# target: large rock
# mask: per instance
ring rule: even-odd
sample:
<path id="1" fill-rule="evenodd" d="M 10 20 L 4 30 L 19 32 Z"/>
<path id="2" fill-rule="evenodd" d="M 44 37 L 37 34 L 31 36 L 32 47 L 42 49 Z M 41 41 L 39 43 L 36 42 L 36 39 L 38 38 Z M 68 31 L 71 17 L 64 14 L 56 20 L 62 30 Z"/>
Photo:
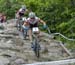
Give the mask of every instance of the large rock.
<path id="1" fill-rule="evenodd" d="M 0 41 L 0 47 L 3 48 L 10 48 L 14 45 L 11 44 L 14 43 L 10 40 L 9 39 L 6 43 L 3 39 Z"/>
<path id="2" fill-rule="evenodd" d="M 16 59 L 15 62 L 17 64 L 25 64 L 25 61 L 22 59 Z"/>
<path id="3" fill-rule="evenodd" d="M 0 56 L 0 65 L 8 65 L 10 61 L 8 61 L 10 60 L 4 57 Z"/>

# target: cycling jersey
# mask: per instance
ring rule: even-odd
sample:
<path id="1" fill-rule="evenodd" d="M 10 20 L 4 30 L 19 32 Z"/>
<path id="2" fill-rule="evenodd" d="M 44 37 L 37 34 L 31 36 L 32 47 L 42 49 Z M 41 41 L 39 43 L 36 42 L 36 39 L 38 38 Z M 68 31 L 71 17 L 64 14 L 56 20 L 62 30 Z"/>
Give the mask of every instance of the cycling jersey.
<path id="1" fill-rule="evenodd" d="M 21 8 L 19 10 L 19 15 L 22 16 L 23 16 L 26 10 Z"/>
<path id="2" fill-rule="evenodd" d="M 34 25 L 34 24 L 39 22 L 40 20 L 40 18 L 36 17 L 34 19 L 28 18 L 27 21 L 28 23 Z"/>
<path id="3" fill-rule="evenodd" d="M 36 17 L 34 19 L 28 18 L 27 21 L 29 24 L 30 28 L 37 27 L 38 27 L 38 23 L 40 20 L 40 18 Z"/>

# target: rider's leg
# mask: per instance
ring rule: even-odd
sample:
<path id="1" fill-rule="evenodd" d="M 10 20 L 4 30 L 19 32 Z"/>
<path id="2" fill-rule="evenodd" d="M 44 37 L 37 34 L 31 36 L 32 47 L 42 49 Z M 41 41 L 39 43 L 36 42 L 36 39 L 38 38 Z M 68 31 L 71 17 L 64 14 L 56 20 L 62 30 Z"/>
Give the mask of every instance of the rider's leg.
<path id="1" fill-rule="evenodd" d="M 30 41 L 32 44 L 32 30 L 30 28 L 28 32 Z"/>
<path id="2" fill-rule="evenodd" d="M 19 18 L 16 18 L 16 26 L 18 26 L 19 22 Z"/>
<path id="3" fill-rule="evenodd" d="M 18 19 L 16 21 L 16 25 L 20 24 L 19 23 L 20 15 L 19 14 L 15 14 L 15 18 Z"/>

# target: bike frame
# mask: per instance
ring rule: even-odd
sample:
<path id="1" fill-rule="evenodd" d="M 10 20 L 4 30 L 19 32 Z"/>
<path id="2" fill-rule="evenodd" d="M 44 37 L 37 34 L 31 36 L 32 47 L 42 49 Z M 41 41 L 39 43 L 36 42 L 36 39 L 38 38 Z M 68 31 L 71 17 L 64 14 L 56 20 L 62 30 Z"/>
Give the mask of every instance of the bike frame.
<path id="1" fill-rule="evenodd" d="M 34 47 L 33 50 L 37 58 L 41 57 L 40 56 L 40 48 L 39 50 L 40 46 L 38 38 L 38 34 L 40 33 L 34 33 L 32 32 L 33 39 L 33 43 Z"/>

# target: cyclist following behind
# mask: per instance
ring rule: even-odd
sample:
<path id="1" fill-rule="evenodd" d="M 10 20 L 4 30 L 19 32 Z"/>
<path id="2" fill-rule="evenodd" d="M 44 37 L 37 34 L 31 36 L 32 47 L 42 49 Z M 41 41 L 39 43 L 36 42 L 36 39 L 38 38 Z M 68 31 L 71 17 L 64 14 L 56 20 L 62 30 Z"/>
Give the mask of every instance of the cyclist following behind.
<path id="1" fill-rule="evenodd" d="M 31 43 L 32 43 L 32 29 L 35 27 L 37 31 L 38 31 L 39 31 L 38 26 L 39 22 L 43 24 L 44 28 L 46 28 L 47 27 L 45 22 L 39 18 L 37 17 L 36 16 L 34 12 L 30 12 L 29 15 L 29 19 L 28 17 L 25 23 L 24 22 L 25 27 L 27 24 L 29 27 L 29 32 L 28 30 L 29 34 L 29 38 Z M 40 32 L 38 32 L 38 33 L 39 33 Z"/>
<path id="2" fill-rule="evenodd" d="M 23 6 L 18 10 L 16 14 L 16 18 L 20 18 L 24 16 L 24 14 L 29 10 L 27 10 L 25 5 L 21 5 Z"/>
<path id="3" fill-rule="evenodd" d="M 27 11 L 28 13 L 28 10 L 27 10 L 25 5 L 21 5 L 23 6 L 17 11 L 16 16 L 17 22 L 16 20 L 16 25 L 18 25 L 20 19 L 22 19 L 22 18 Z M 22 21 L 22 23 L 23 23 L 23 22 Z"/>

